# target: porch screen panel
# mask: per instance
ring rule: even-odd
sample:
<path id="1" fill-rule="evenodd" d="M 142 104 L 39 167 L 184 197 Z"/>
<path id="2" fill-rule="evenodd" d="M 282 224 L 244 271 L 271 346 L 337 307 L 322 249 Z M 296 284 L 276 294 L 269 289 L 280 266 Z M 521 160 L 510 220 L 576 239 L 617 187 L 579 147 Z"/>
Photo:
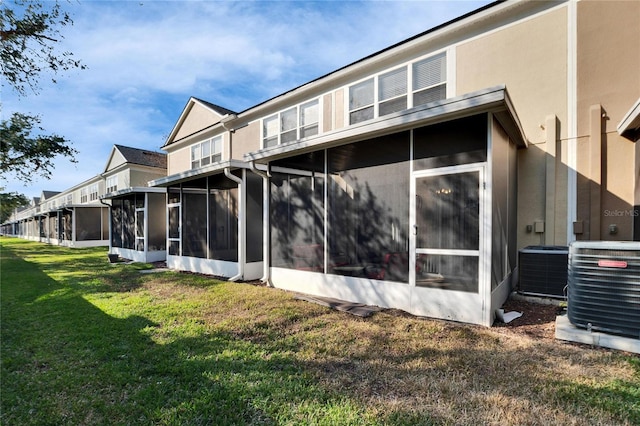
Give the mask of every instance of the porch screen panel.
<path id="1" fill-rule="evenodd" d="M 105 207 L 101 207 L 101 212 L 102 220 L 101 218 L 102 230 L 102 234 L 101 239 L 104 240 L 108 240 L 109 238 L 109 209 Z"/>
<path id="2" fill-rule="evenodd" d="M 144 251 L 144 211 L 140 210 L 136 210 L 135 214 L 136 216 L 136 223 L 135 227 L 136 231 L 136 238 L 135 249 L 138 251 Z"/>
<path id="3" fill-rule="evenodd" d="M 492 244 L 491 267 L 491 286 L 493 291 L 511 272 L 516 264 L 516 240 L 517 230 L 515 226 L 517 191 L 515 184 L 516 180 L 516 160 L 517 150 L 515 145 L 510 141 L 508 136 L 496 120 L 494 120 L 492 142 L 492 159 L 495 166 L 491 169 L 493 174 L 492 181 Z"/>
<path id="4" fill-rule="evenodd" d="M 272 173 L 271 184 L 271 246 L 272 266 L 316 272 L 324 272 L 324 246 L 323 242 L 324 226 L 323 214 L 324 208 L 324 180 L 319 177 L 304 176 L 280 173 Z"/>
<path id="5" fill-rule="evenodd" d="M 247 172 L 247 202 L 246 213 L 247 217 L 246 242 L 246 254 L 248 262 L 258 262 L 263 260 L 263 179 L 251 172 Z"/>
<path id="6" fill-rule="evenodd" d="M 431 126 L 414 129 L 414 170 L 422 170 L 463 164 L 478 163 L 487 161 L 487 118 L 485 113 L 479 115 L 437 124 Z"/>
<path id="7" fill-rule="evenodd" d="M 123 198 L 122 217 L 122 248 L 135 249 L 135 200 L 133 196 L 127 196 Z"/>
<path id="8" fill-rule="evenodd" d="M 112 201 L 111 216 L 111 226 L 112 230 L 111 237 L 111 245 L 114 247 L 122 248 L 122 225 L 123 205 L 123 201 L 120 199 L 115 199 Z"/>
<path id="9" fill-rule="evenodd" d="M 416 285 L 424 287 L 439 287 L 444 289 L 471 292 L 478 292 L 478 273 L 480 242 L 480 197 L 479 193 L 480 183 L 479 172 L 471 171 L 422 177 L 416 180 L 416 246 L 420 250 L 416 260 Z"/>
<path id="10" fill-rule="evenodd" d="M 409 233 L 409 191 L 410 181 L 409 158 L 409 132 L 396 134 L 339 147 L 328 150 L 328 210 L 329 272 L 334 274 L 365 277 L 370 279 L 387 280 L 408 283 L 409 275 L 408 257 L 409 253 L 408 237 Z"/>
<path id="11" fill-rule="evenodd" d="M 209 198 L 209 235 L 210 259 L 238 262 L 238 208 L 239 202 L 237 184 L 223 175 L 209 177 L 209 185 L 210 189 Z"/>
<path id="12" fill-rule="evenodd" d="M 63 236 L 64 240 L 69 241 L 72 239 L 72 230 L 73 220 L 72 211 L 70 210 L 64 210 L 63 213 Z"/>
<path id="13" fill-rule="evenodd" d="M 149 224 L 148 247 L 149 251 L 161 251 L 166 249 L 166 219 L 165 215 L 166 207 L 166 194 L 148 193 L 148 216 Z"/>
<path id="14" fill-rule="evenodd" d="M 76 241 L 82 241 L 99 240 L 101 236 L 101 230 L 102 212 L 100 207 L 85 207 L 76 209 Z"/>
<path id="15" fill-rule="evenodd" d="M 183 256 L 187 256 L 201 258 L 207 258 L 207 202 L 206 191 L 203 189 L 183 189 L 182 207 L 183 211 L 182 244 Z"/>

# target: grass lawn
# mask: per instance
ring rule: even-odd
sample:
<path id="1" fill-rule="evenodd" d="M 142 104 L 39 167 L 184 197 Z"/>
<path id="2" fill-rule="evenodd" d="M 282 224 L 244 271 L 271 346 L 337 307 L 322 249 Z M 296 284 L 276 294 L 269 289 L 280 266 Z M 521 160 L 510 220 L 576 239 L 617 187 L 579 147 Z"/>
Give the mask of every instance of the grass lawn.
<path id="1" fill-rule="evenodd" d="M 488 424 L 505 425 L 640 424 L 640 358 L 629 354 L 525 336 L 492 329 L 413 317 L 391 309 L 363 319 L 295 299 L 291 293 L 255 285 L 217 281 L 211 277 L 171 272 L 141 274 L 148 264 L 108 264 L 105 248 L 69 249 L 2 237 L 0 241 L 1 307 L 1 425 L 93 425 L 112 424 L 195 425 L 256 424 L 385 425 Z"/>

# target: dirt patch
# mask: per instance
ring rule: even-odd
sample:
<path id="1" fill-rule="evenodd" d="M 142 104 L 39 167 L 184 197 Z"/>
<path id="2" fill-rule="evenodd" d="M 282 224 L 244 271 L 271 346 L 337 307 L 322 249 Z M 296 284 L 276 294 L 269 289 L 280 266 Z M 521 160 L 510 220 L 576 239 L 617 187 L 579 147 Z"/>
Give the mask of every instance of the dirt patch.
<path id="1" fill-rule="evenodd" d="M 510 299 L 505 302 L 502 308 L 506 312 L 515 311 L 524 313 L 522 316 L 506 324 L 496 320 L 494 327 L 501 331 L 517 334 L 524 335 L 535 338 L 548 339 L 555 340 L 555 326 L 556 316 L 563 313 L 564 309 L 556 305 L 540 304 L 522 300 Z"/>

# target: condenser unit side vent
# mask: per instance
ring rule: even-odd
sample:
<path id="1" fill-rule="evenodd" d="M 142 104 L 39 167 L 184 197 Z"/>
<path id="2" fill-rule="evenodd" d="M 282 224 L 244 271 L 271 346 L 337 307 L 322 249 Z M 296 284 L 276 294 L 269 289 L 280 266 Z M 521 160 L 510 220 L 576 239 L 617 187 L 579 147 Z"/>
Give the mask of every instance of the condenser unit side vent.
<path id="1" fill-rule="evenodd" d="M 519 283 L 518 290 L 521 294 L 558 298 L 563 298 L 566 296 L 565 289 L 567 284 L 568 256 L 568 247 L 564 246 L 529 246 L 519 250 Z"/>
<path id="2" fill-rule="evenodd" d="M 640 242 L 573 242 L 569 248 L 568 285 L 568 317 L 571 323 L 582 328 L 640 338 Z"/>

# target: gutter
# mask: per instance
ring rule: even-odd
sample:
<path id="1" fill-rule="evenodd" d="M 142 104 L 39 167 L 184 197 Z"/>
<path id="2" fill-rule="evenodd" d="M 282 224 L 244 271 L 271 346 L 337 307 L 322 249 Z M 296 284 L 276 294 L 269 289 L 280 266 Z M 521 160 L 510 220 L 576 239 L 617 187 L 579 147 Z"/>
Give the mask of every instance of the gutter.
<path id="1" fill-rule="evenodd" d="M 269 232 L 269 184 L 269 179 L 271 175 L 268 164 L 266 172 L 258 170 L 254 161 L 249 162 L 251 171 L 263 178 L 263 276 L 260 281 L 270 287 L 274 287 L 270 279 L 270 267 L 269 263 L 270 255 Z"/>
<path id="2" fill-rule="evenodd" d="M 243 180 L 230 173 L 230 167 L 225 167 L 224 172 L 225 176 L 238 184 L 238 200 L 239 198 L 238 217 L 239 222 L 238 231 L 239 234 L 238 239 L 238 274 L 229 278 L 229 281 L 238 281 L 244 279 L 245 253 L 245 240 L 246 236 L 245 225 L 246 221 L 244 209 L 244 195 L 242 187 L 243 187 Z"/>

